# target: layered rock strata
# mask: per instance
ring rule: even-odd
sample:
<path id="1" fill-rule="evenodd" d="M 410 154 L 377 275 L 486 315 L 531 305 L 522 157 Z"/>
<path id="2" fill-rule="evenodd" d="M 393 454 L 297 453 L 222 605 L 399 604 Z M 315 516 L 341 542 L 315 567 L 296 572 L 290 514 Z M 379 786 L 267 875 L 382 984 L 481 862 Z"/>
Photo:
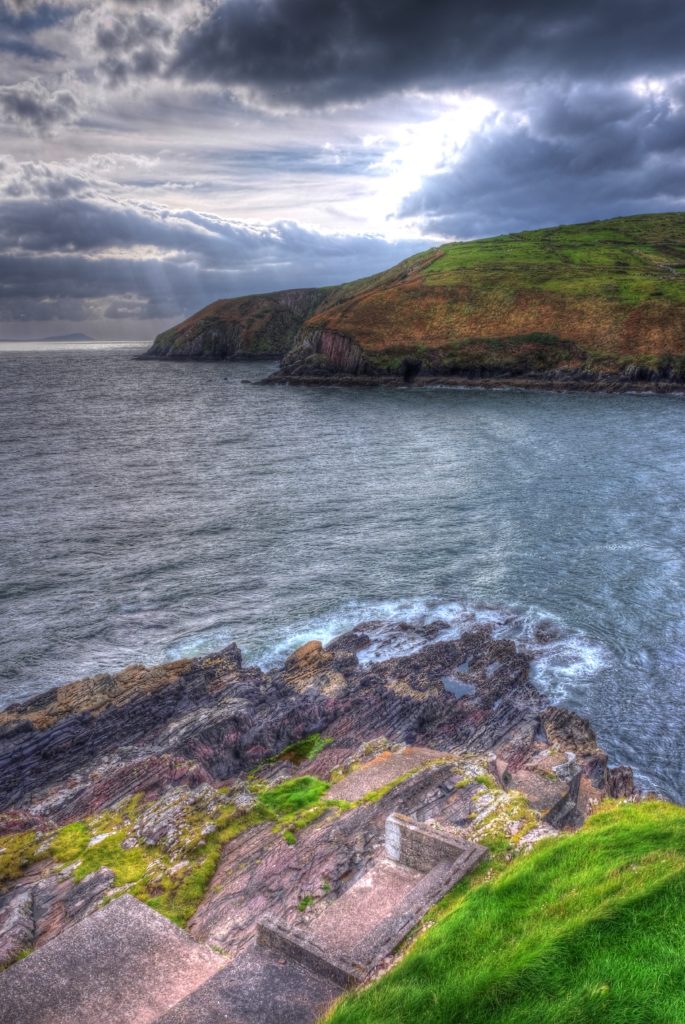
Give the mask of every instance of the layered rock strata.
<path id="1" fill-rule="evenodd" d="M 455 640 L 441 639 L 449 624 L 440 621 L 414 630 L 413 638 L 424 645 L 413 654 L 364 660 L 374 624 L 362 625 L 324 647 L 314 640 L 269 672 L 244 664 L 235 645 L 210 656 L 81 680 L 6 709 L 0 716 L 0 857 L 10 858 L 0 894 L 0 954 L 5 962 L 51 938 L 114 896 L 131 890 L 157 906 L 171 882 L 200 865 L 205 875 L 189 926 L 192 934 L 233 954 L 253 938 L 256 921 L 269 912 L 292 924 L 343 893 L 380 854 L 387 815 L 401 813 L 459 830 L 469 841 L 482 842 L 495 822 L 508 840 L 525 843 L 561 828 L 577 826 L 604 795 L 629 796 L 633 791 L 631 770 L 611 768 L 588 723 L 569 710 L 550 706 L 529 680 L 530 658 L 510 640 L 497 639 L 486 626 L 474 628 Z M 261 798 L 275 786 L 304 777 L 326 791 L 305 817 L 275 817 Z M 133 890 L 118 862 L 120 850 L 150 851 L 143 878 Z M 75 839 L 63 826 L 85 820 L 103 822 L 71 858 L 63 849 Z M 96 870 L 83 874 L 99 843 L 116 843 L 111 862 L 103 855 Z M 326 738 L 303 756 L 290 746 L 314 733 Z M 11 862 L 10 851 L 25 841 L 27 853 Z M 457 698 L 448 688 L 458 677 L 466 694 Z M 398 624 L 386 636 L 404 636 L 409 626 Z M 213 841 L 217 860 L 201 860 Z M 216 832 L 228 820 L 228 832 Z"/>

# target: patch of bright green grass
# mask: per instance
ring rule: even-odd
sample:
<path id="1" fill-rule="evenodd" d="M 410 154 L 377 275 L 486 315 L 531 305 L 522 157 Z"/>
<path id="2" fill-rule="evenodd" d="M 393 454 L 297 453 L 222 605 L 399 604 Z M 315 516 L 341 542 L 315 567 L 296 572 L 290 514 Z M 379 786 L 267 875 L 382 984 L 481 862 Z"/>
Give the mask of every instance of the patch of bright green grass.
<path id="1" fill-rule="evenodd" d="M 108 868 L 114 872 L 116 886 L 123 886 L 140 881 L 147 872 L 153 857 L 149 847 L 139 845 L 125 850 L 121 845 L 127 834 L 124 830 L 111 835 L 85 850 L 73 875 L 75 881 L 79 881 L 103 867 Z M 159 856 L 158 850 L 154 853 Z"/>
<path id="2" fill-rule="evenodd" d="M 599 293 L 616 280 L 616 275 L 629 273 L 637 283 L 622 296 L 624 301 L 638 301 L 642 283 L 639 278 L 653 280 L 655 275 L 663 278 L 668 267 L 682 263 L 685 252 L 682 239 L 685 219 L 681 214 L 639 216 L 551 228 L 444 245 L 440 257 L 425 266 L 421 273 L 427 281 L 450 280 L 457 274 L 476 270 L 480 273 L 495 272 L 505 284 L 524 284 L 521 274 L 529 275 L 532 282 L 540 274 L 551 275 L 558 284 L 549 287 L 555 291 L 565 276 L 574 282 L 583 282 Z M 683 299 L 682 283 L 676 283 L 677 295 Z"/>
<path id="3" fill-rule="evenodd" d="M 65 864 L 71 863 L 79 858 L 85 851 L 93 835 L 93 831 L 85 821 L 78 821 L 69 824 L 59 829 L 52 839 L 49 848 L 49 853 L 56 860 Z"/>
<path id="4" fill-rule="evenodd" d="M 685 808 L 655 801 L 638 804 L 609 804 L 592 817 L 578 833 L 544 842 L 503 870 L 495 879 L 458 893 L 451 910 L 428 930 L 396 968 L 366 989 L 345 999 L 330 1016 L 330 1024 L 571 1024 L 674 1024 L 685 1019 Z"/>
<path id="5" fill-rule="evenodd" d="M 8 882 L 20 877 L 28 866 L 36 860 L 38 841 L 34 831 L 29 831 L 20 833 L 10 834 L 0 837 L 0 890 Z"/>
<path id="6" fill-rule="evenodd" d="M 275 816 L 282 816 L 291 814 L 309 807 L 317 802 L 329 787 L 328 783 L 313 776 L 299 776 L 284 781 L 263 791 L 259 797 L 259 803 Z"/>

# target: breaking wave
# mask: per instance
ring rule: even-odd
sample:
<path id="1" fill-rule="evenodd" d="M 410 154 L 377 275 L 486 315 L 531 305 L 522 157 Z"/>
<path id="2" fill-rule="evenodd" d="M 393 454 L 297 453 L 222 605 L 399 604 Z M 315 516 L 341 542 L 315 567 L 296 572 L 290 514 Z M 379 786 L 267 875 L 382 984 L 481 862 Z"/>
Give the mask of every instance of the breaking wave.
<path id="1" fill-rule="evenodd" d="M 297 624 L 283 635 L 260 645 L 245 645 L 244 656 L 266 670 L 279 665 L 297 646 L 316 638 L 326 645 L 335 637 L 361 624 L 372 643 L 357 655 L 363 664 L 416 652 L 427 642 L 421 629 L 430 623 L 439 623 L 443 626 L 435 632 L 435 640 L 457 639 L 466 631 L 480 625 L 488 625 L 496 637 L 510 639 L 533 658 L 533 682 L 554 701 L 563 700 L 569 691 L 611 664 L 611 654 L 606 646 L 582 633 L 568 629 L 559 617 L 537 608 L 496 607 L 435 599 L 423 598 L 371 603 L 349 602 L 333 613 L 312 618 Z M 219 649 L 236 638 L 229 627 L 220 625 L 194 635 L 181 638 L 166 650 L 169 657 L 193 656 Z"/>

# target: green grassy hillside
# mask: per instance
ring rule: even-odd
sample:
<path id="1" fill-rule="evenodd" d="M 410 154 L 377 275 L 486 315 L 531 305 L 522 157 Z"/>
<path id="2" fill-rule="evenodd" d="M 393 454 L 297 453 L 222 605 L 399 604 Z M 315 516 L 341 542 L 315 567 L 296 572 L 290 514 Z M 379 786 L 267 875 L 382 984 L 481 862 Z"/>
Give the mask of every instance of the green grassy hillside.
<path id="1" fill-rule="evenodd" d="M 288 353 L 283 363 L 284 376 L 323 376 L 331 374 L 481 376 L 614 375 L 627 380 L 685 381 L 685 213 L 629 217 L 520 233 L 476 241 L 452 243 L 418 254 L 384 273 L 333 288 L 307 290 L 221 301 L 159 336 L 149 355 L 195 358 L 224 358 L 236 354 Z"/>
<path id="2" fill-rule="evenodd" d="M 368 372 L 399 372 L 408 356 L 426 373 L 476 375 L 527 375 L 559 370 L 623 374 L 637 379 L 653 377 L 681 379 L 685 376 L 685 213 L 625 218 L 526 232 L 477 241 L 449 244 L 426 253 L 413 263 L 330 295 L 308 322 L 309 327 L 349 338 L 365 353 Z M 315 347 L 326 355 L 326 336 Z"/>
<path id="3" fill-rule="evenodd" d="M 496 879 L 449 897 L 443 917 L 424 934 L 398 966 L 370 987 L 345 999 L 331 1015 L 329 1024 L 587 1024 L 674 1024 L 685 1019 L 685 808 L 651 800 L 640 804 L 610 804 L 586 822 L 579 832 L 543 843 L 505 869 Z"/>

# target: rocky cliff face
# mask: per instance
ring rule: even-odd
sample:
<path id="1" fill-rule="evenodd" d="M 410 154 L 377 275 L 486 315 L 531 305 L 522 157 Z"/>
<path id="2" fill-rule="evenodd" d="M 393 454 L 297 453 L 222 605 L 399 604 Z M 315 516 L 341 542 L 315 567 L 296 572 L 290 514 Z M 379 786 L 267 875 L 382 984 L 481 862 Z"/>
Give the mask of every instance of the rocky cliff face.
<path id="1" fill-rule="evenodd" d="M 631 770 L 610 768 L 589 724 L 571 712 L 549 706 L 529 680 L 529 657 L 512 642 L 494 638 L 488 628 L 479 627 L 454 640 L 442 639 L 449 624 L 440 621 L 420 628 L 402 624 L 386 629 L 387 653 L 365 660 L 373 624 L 362 625 L 327 646 L 311 641 L 271 672 L 244 665 L 235 645 L 212 656 L 84 679 L 7 709 L 0 716 L 0 956 L 4 962 L 48 939 L 121 892 L 131 892 L 229 950 L 239 949 L 250 938 L 257 916 L 271 910 L 294 921 L 308 903 L 342 892 L 376 854 L 386 815 L 395 810 L 459 825 L 480 842 L 490 836 L 507 846 L 577 824 L 604 795 L 629 795 L 633 790 Z M 404 656 L 390 656 L 395 644 L 409 634 L 418 651 Z"/>
<path id="2" fill-rule="evenodd" d="M 348 375 L 373 374 L 373 368 L 365 357 L 361 348 L 350 338 L 337 332 L 319 328 L 305 328 L 299 332 L 292 349 L 282 358 L 280 373 L 285 378 L 292 376 L 301 377 L 322 377 L 341 374 Z"/>
<path id="3" fill-rule="evenodd" d="M 330 290 L 325 288 L 300 289 L 219 301 L 209 305 L 181 323 L 159 335 L 143 358 L 166 359 L 214 360 L 242 358 L 278 358 L 290 349 L 302 324 L 315 310 Z"/>

